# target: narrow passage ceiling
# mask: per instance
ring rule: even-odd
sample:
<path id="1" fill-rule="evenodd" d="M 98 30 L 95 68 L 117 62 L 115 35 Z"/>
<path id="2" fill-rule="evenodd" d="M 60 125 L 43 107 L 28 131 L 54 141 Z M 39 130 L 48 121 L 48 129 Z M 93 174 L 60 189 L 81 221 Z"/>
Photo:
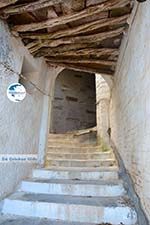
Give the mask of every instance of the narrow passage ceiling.
<path id="1" fill-rule="evenodd" d="M 119 53 L 119 49 L 124 31 L 128 28 L 127 20 L 132 10 L 134 1 L 130 0 L 0 0 L 0 18 L 7 20 L 7 21 L 14 35 L 19 35 L 26 46 L 35 57 L 44 57 L 48 64 L 53 65 L 57 65 L 72 69 L 95 73 L 100 73 L 110 75 L 114 74 Z"/>

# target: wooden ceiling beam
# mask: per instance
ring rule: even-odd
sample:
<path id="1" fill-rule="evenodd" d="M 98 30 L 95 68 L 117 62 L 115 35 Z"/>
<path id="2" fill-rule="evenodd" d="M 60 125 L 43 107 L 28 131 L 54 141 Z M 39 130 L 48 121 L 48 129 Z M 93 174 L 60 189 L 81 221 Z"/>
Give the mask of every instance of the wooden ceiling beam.
<path id="1" fill-rule="evenodd" d="M 69 59 L 60 59 L 45 57 L 46 61 L 51 62 L 62 63 L 77 64 L 82 64 L 82 65 L 86 64 L 90 66 L 91 65 L 98 65 L 99 67 L 103 66 L 101 67 L 106 67 L 110 68 L 110 70 L 114 71 L 116 66 L 116 62 L 112 61 L 100 60 L 95 59 L 91 59 L 87 60 L 88 59 L 82 59 L 76 60 L 68 58 Z"/>
<path id="2" fill-rule="evenodd" d="M 88 44 L 75 44 L 73 45 L 63 45 L 55 48 L 51 48 L 49 47 L 44 48 L 42 47 L 37 49 L 39 50 L 35 51 L 32 51 L 32 49 L 29 49 L 30 53 L 34 55 L 35 56 L 39 57 L 43 56 L 43 54 L 48 52 L 48 54 L 60 53 L 60 54 L 65 52 L 72 51 L 76 51 L 80 49 L 84 49 L 90 47 L 88 48 L 93 47 Z"/>
<path id="3" fill-rule="evenodd" d="M 34 2 L 28 3 L 26 3 L 18 5 L 8 7 L 2 11 L 6 15 L 13 15 L 20 14 L 28 12 L 32 12 L 38 10 L 48 7 L 50 7 L 60 3 L 64 2 L 64 0 L 39 0 Z M 13 0 L 11 1 L 16 1 L 14 0 Z"/>
<path id="4" fill-rule="evenodd" d="M 127 15 L 115 18 L 109 18 L 103 19 L 78 26 L 78 27 L 67 29 L 59 31 L 54 32 L 56 33 L 46 34 L 42 34 L 34 33 L 36 34 L 26 33 L 21 34 L 22 39 L 23 38 L 36 39 L 44 40 L 45 39 L 56 39 L 61 38 L 67 36 L 71 36 L 87 34 L 90 32 L 93 32 L 98 30 L 101 28 L 108 26 L 110 27 L 114 25 L 116 26 L 118 25 L 125 24 L 129 15 L 127 13 Z"/>
<path id="5" fill-rule="evenodd" d="M 65 24 L 77 21 L 99 13 L 106 10 L 109 10 L 127 5 L 129 2 L 130 4 L 130 0 L 108 0 L 108 1 L 103 3 L 99 5 L 93 6 L 85 9 L 77 13 L 75 13 L 71 15 L 67 15 L 59 17 L 55 19 L 49 19 L 45 21 L 33 23 L 21 25 L 18 25 L 14 26 L 13 31 L 22 32 L 40 30 L 46 28 L 52 28 L 56 26 L 65 25 Z"/>
<path id="6" fill-rule="evenodd" d="M 43 47 L 53 48 L 57 47 L 61 45 L 77 44 L 81 45 L 81 49 L 82 48 L 82 44 L 87 44 L 87 46 L 93 43 L 93 45 L 100 45 L 101 42 L 107 39 L 113 38 L 118 36 L 123 33 L 124 27 L 121 28 L 119 28 L 112 31 L 95 34 L 94 36 L 92 35 L 83 36 L 71 37 L 67 37 L 55 40 L 41 40 L 37 41 L 37 44 L 34 44 L 37 46 L 37 50 Z M 29 48 L 28 46 L 27 44 L 27 48 Z M 36 43 L 36 41 L 33 42 Z M 30 44 L 29 45 L 30 47 Z"/>
<path id="7" fill-rule="evenodd" d="M 86 0 L 86 6 L 88 7 L 94 5 L 96 5 L 100 3 L 106 2 L 108 0 Z"/>
<path id="8" fill-rule="evenodd" d="M 73 11 L 80 11 L 84 9 L 86 5 L 86 0 L 72 0 L 72 7 Z"/>
<path id="9" fill-rule="evenodd" d="M 58 58 L 64 58 L 68 57 L 73 58 L 80 58 L 81 60 L 81 57 L 86 58 L 97 58 L 97 59 L 103 56 L 108 57 L 108 60 L 113 60 L 114 58 L 114 62 L 115 61 L 119 54 L 119 50 L 114 48 L 115 49 L 108 48 L 96 49 L 90 48 L 88 49 L 89 48 L 75 51 L 69 51 L 60 53 L 50 52 L 50 55 L 47 51 L 47 54 L 42 55 L 45 56 L 46 56 Z"/>
<path id="10" fill-rule="evenodd" d="M 0 0 L 0 9 L 8 6 L 12 4 L 14 4 L 19 0 Z"/>
<path id="11" fill-rule="evenodd" d="M 104 71 L 104 70 L 99 68 L 89 67 L 86 65 L 87 66 L 83 65 L 79 65 L 67 63 L 50 62 L 49 62 L 48 63 L 47 61 L 48 65 L 52 66 L 50 65 L 60 66 L 68 69 L 72 69 L 73 70 L 86 72 L 91 73 L 98 73 L 103 75 L 112 76 L 114 75 L 114 72 L 112 71 Z"/>

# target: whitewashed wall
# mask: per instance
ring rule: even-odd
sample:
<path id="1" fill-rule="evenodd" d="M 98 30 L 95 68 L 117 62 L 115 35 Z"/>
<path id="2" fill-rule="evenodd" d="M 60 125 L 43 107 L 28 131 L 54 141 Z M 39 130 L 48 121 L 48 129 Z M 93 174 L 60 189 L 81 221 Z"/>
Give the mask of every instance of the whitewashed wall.
<path id="1" fill-rule="evenodd" d="M 113 80 L 112 77 L 106 77 L 99 74 L 96 74 L 96 101 L 97 119 L 97 135 L 98 143 L 102 142 L 101 141 L 101 137 L 103 139 L 104 143 L 109 145 L 110 139 L 110 121 L 109 117 L 110 113 L 109 111 L 110 105 L 111 89 L 113 84 Z"/>
<path id="2" fill-rule="evenodd" d="M 138 9 L 135 15 L 131 29 L 128 35 L 125 36 L 122 46 L 120 58 L 114 82 L 114 87 L 112 92 L 111 111 L 110 120 L 111 118 L 112 138 L 121 155 L 126 167 L 132 177 L 137 192 L 140 197 L 143 207 L 150 221 L 150 2 L 148 0 L 144 3 L 139 4 Z"/>
<path id="3" fill-rule="evenodd" d="M 2 21 L 0 21 L 0 154 L 39 154 L 38 158 L 41 163 L 43 162 L 46 141 L 46 137 L 48 129 L 48 115 L 50 107 L 50 99 L 47 95 L 51 95 L 50 85 L 57 68 L 48 68 L 42 60 L 38 59 L 35 60 L 27 51 L 19 39 L 17 40 L 13 37 L 10 34 L 6 24 Z M 0 198 L 2 198 L 14 190 L 21 179 L 27 176 L 36 165 L 32 163 L 0 163 Z M 6 92 L 8 85 L 14 82 L 18 82 L 19 77 L 18 77 L 17 73 L 23 72 L 25 76 L 33 82 L 37 87 L 46 92 L 46 96 L 36 89 L 32 85 L 28 84 L 29 89 L 26 97 L 23 102 L 15 103 L 11 102 L 6 96 Z"/>

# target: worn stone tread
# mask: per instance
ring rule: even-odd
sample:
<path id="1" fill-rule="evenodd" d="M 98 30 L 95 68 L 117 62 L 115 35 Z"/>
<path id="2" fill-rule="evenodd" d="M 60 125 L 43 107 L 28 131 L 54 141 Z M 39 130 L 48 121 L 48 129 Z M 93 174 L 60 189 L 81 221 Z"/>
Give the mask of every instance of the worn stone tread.
<path id="1" fill-rule="evenodd" d="M 86 185 L 86 184 L 89 185 L 116 185 L 123 184 L 122 180 L 110 180 L 106 181 L 100 180 L 86 180 L 70 179 L 43 179 L 34 178 L 30 179 L 27 179 L 23 181 L 34 182 L 41 183 L 60 184 L 71 184 Z"/>
<path id="2" fill-rule="evenodd" d="M 52 203 L 63 204 L 80 205 L 84 205 L 95 206 L 100 207 L 98 206 L 109 207 L 119 207 L 119 206 L 123 207 L 131 205 L 130 199 L 126 196 L 120 197 L 95 197 L 89 196 L 85 197 L 77 196 L 58 195 L 42 194 L 38 194 L 22 192 L 17 192 L 13 194 L 7 199 L 12 200 L 26 201 L 37 202 L 43 202 Z"/>
<path id="3" fill-rule="evenodd" d="M 119 170 L 117 166 L 110 166 L 112 167 L 108 166 L 94 167 L 59 167 L 51 166 L 47 166 L 45 170 L 44 168 L 43 170 L 52 171 L 72 171 L 87 172 L 99 172 L 104 171 L 102 172 L 109 171 L 117 171 L 118 173 L 118 169 Z"/>
<path id="4" fill-rule="evenodd" d="M 112 225 L 114 224 L 102 223 L 103 224 L 87 223 L 71 222 L 57 220 L 53 221 L 55 220 L 44 219 L 29 217 L 13 216 L 5 216 L 1 215 L 0 218 L 0 225 Z M 122 224 L 120 225 L 125 225 L 126 224 Z M 135 224 L 133 225 L 137 225 L 139 224 Z M 117 224 L 119 225 L 121 224 Z"/>

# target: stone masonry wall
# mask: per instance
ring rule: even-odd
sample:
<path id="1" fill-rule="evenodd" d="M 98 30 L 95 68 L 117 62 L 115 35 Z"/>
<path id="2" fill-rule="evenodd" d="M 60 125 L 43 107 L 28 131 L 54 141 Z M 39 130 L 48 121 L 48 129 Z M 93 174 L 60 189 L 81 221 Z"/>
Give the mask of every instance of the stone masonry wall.
<path id="1" fill-rule="evenodd" d="M 122 44 L 121 53 L 116 74 L 115 76 L 114 85 L 112 93 L 111 106 L 110 110 L 111 114 L 110 118 L 111 122 L 112 135 L 112 139 L 120 153 L 126 167 L 132 178 L 137 192 L 141 200 L 142 206 L 150 221 L 150 0 L 143 3 L 139 3 L 136 14 L 135 14 L 131 29 L 127 35 L 125 35 L 124 40 Z"/>
<path id="2" fill-rule="evenodd" d="M 95 102 L 96 104 L 95 81 L 95 76 L 87 73 L 68 70 L 66 69 L 61 72 L 57 78 L 55 84 L 55 91 L 53 105 L 52 119 L 53 119 L 51 132 L 62 133 L 69 131 L 88 128 L 96 126 L 96 109 Z"/>

